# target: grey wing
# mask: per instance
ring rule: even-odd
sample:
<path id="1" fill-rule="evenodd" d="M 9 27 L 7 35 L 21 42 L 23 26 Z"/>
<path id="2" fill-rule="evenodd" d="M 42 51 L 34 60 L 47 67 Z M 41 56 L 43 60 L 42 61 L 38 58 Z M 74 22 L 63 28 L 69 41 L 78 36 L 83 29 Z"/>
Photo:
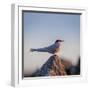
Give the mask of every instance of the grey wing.
<path id="1" fill-rule="evenodd" d="M 59 45 L 55 44 L 52 45 L 47 47 L 46 48 L 49 53 L 54 53 L 57 47 L 58 49 L 59 47 Z"/>
<path id="2" fill-rule="evenodd" d="M 44 52 L 48 52 L 53 54 L 55 51 L 57 47 L 58 49 L 58 45 L 56 44 L 52 44 L 54 45 L 51 45 L 47 47 L 35 49 L 31 49 L 32 53 L 33 51 Z"/>

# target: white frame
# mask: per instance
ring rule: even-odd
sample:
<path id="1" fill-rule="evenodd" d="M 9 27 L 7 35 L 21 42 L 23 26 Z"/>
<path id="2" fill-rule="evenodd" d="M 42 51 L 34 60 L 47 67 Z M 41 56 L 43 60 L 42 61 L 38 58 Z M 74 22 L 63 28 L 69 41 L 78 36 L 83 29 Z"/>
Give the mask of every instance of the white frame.
<path id="1" fill-rule="evenodd" d="M 87 58 L 84 56 L 83 49 L 83 36 L 86 29 L 86 9 L 84 8 L 68 7 L 46 7 L 32 6 L 25 4 L 27 5 L 21 4 L 16 4 L 14 5 L 13 3 L 12 8 L 12 18 L 11 16 L 12 22 L 11 21 L 12 29 L 11 27 L 12 31 L 12 37 L 11 35 L 12 39 L 11 41 L 12 45 L 12 53 L 11 57 L 12 55 L 11 61 L 12 59 L 11 63 L 12 61 L 11 65 L 12 63 L 11 69 L 12 67 L 11 72 L 11 82 L 12 86 L 20 86 L 35 85 L 43 84 L 43 85 L 47 83 L 43 82 L 42 81 L 43 80 L 48 80 L 46 81 L 50 80 L 49 81 L 51 80 L 54 84 L 53 78 L 55 78 L 57 82 L 57 78 L 59 81 L 59 83 L 63 83 L 76 82 L 83 82 L 87 81 L 87 61 L 85 59 Z M 28 78 L 22 79 L 22 10 L 29 10 L 42 11 L 57 12 L 75 13 L 81 13 L 80 22 L 80 33 L 81 31 L 80 39 L 81 37 L 80 42 L 81 40 L 80 45 L 81 43 L 80 47 L 81 59 L 82 60 L 81 67 L 82 68 L 81 75 L 79 76 L 59 76 L 63 78 L 53 77 L 52 78 L 50 77 L 43 77 L 43 78 L 39 77 L 41 79 L 34 80 L 37 78 Z M 49 80 L 45 79 L 45 78 L 50 78 Z M 41 84 L 39 81 L 39 80 L 41 80 Z"/>

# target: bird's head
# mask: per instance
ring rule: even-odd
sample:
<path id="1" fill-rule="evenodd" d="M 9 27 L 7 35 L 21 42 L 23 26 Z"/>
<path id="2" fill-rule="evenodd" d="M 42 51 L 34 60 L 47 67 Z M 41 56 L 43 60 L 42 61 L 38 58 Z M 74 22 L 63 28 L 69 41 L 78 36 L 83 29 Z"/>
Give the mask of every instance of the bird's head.
<path id="1" fill-rule="evenodd" d="M 63 40 L 59 40 L 59 39 L 54 42 L 56 43 L 60 43 L 65 41 Z"/>

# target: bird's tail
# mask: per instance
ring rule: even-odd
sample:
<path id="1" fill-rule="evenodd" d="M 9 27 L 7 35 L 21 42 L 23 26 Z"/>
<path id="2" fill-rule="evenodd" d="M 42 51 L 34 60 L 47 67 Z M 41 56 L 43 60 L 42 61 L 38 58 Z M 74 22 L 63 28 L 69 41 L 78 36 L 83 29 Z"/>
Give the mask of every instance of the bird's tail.
<path id="1" fill-rule="evenodd" d="M 32 49 L 32 47 L 30 50 L 31 52 L 36 51 L 36 49 Z"/>

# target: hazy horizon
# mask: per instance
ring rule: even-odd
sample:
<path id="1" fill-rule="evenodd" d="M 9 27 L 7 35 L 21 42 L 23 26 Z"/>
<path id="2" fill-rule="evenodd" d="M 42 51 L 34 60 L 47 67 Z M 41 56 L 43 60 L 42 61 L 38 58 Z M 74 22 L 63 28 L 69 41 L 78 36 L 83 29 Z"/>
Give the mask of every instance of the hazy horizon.
<path id="1" fill-rule="evenodd" d="M 24 74 L 29 74 L 33 72 L 41 67 L 43 63 L 45 63 L 52 54 L 47 53 L 33 52 L 33 53 L 29 51 L 31 47 L 32 48 L 39 48 L 46 47 L 52 44 L 58 39 L 63 39 L 65 41 L 61 46 L 61 56 L 72 61 L 74 64 L 76 60 L 77 60 L 80 55 L 80 15 L 76 14 L 62 14 L 52 13 L 30 12 L 25 12 L 23 13 L 24 21 L 24 52 Z"/>

